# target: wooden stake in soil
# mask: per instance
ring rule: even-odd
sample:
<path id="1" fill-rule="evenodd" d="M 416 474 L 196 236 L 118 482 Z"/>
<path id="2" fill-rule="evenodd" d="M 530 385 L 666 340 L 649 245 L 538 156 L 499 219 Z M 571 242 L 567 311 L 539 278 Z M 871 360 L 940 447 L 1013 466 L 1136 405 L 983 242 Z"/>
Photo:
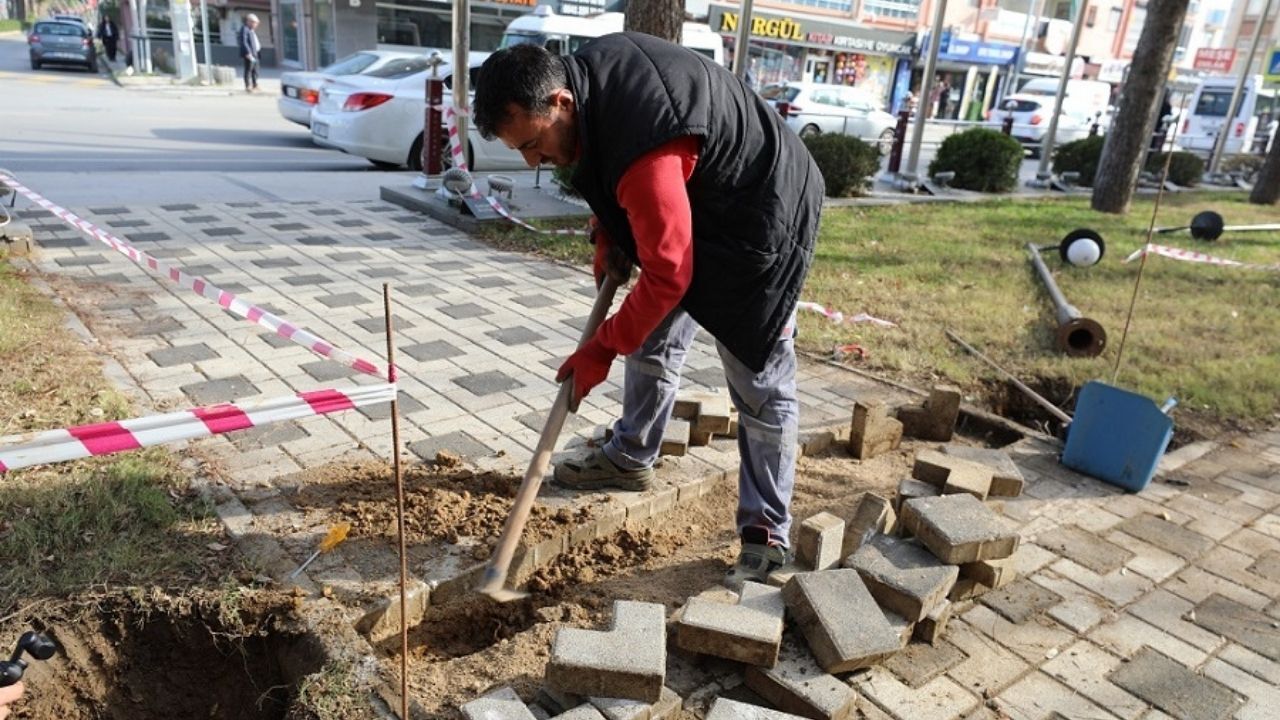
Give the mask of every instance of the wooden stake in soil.
<path id="1" fill-rule="evenodd" d="M 391 402 L 390 415 L 393 441 L 392 454 L 397 496 L 397 529 L 400 566 L 399 575 L 400 625 L 400 670 L 401 720 L 409 720 L 408 705 L 407 661 L 408 651 L 407 618 L 407 557 L 405 531 L 405 497 L 400 449 L 398 418 L 398 389 Z M 397 380 L 394 349 L 392 317 L 389 284 L 384 282 L 383 289 L 388 367 L 388 378 L 394 385 Z"/>

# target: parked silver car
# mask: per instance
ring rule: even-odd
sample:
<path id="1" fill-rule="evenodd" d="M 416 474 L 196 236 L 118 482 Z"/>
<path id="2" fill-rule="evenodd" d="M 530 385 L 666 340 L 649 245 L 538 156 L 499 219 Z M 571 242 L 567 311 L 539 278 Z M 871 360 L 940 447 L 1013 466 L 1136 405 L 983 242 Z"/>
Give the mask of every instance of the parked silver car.
<path id="1" fill-rule="evenodd" d="M 877 143 L 886 151 L 892 142 L 896 119 L 881 108 L 879 102 L 863 90 L 850 86 L 799 82 L 766 85 L 760 92 L 761 97 L 772 104 L 785 119 L 786 123 L 803 138 L 820 133 L 835 133 L 853 136 L 868 142 Z"/>
<path id="2" fill-rule="evenodd" d="M 96 50 L 94 46 L 92 33 L 84 24 L 58 20 L 37 21 L 28 37 L 29 51 L 32 70 L 39 70 L 44 63 L 59 63 L 83 65 L 91 72 L 97 72 Z"/>
<path id="3" fill-rule="evenodd" d="M 364 50 L 345 57 L 317 71 L 294 71 L 283 73 L 281 77 L 281 95 L 278 99 L 278 110 L 285 119 L 309 127 L 311 123 L 311 111 L 319 103 L 320 93 L 324 86 L 336 78 L 374 72 L 395 61 L 418 57 L 426 53 L 398 51 Z"/>

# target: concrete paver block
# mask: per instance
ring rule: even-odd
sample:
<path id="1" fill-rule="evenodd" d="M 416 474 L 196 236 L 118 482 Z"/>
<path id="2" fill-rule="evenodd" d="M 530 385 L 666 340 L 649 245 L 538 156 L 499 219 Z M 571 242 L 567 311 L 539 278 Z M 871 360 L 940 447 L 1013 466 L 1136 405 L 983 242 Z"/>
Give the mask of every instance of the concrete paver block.
<path id="1" fill-rule="evenodd" d="M 780 589 L 748 581 L 743 588 L 737 604 L 732 605 L 698 597 L 690 598 L 676 624 L 676 643 L 681 649 L 765 667 L 772 667 L 777 661 L 780 643 L 782 639 L 785 606 Z"/>
<path id="2" fill-rule="evenodd" d="M 935 646 L 917 643 L 909 646 L 903 651 L 886 660 L 883 666 L 912 688 L 919 689 L 963 662 L 966 658 L 965 653 L 951 643 L 942 642 Z"/>
<path id="3" fill-rule="evenodd" d="M 811 650 L 826 672 L 833 673 L 846 672 L 869 666 L 900 649 L 900 638 L 877 605 L 857 572 L 849 568 L 796 574 L 784 587 L 782 592 L 792 616 L 803 631 Z"/>
<path id="4" fill-rule="evenodd" d="M 681 456 L 686 455 L 690 442 L 691 427 L 689 421 L 671 419 L 665 427 L 660 447 L 660 455 Z"/>
<path id="5" fill-rule="evenodd" d="M 944 454 L 983 465 L 992 470 L 993 476 L 989 495 L 996 497 L 1015 497 L 1020 495 L 1025 485 L 1025 477 L 1014 461 L 1003 450 L 955 444 L 947 444 L 941 449 Z"/>
<path id="6" fill-rule="evenodd" d="M 401 609 L 399 594 L 395 593 L 376 601 L 356 623 L 357 631 L 367 636 L 374 644 L 399 634 Z M 406 603 L 409 609 L 405 623 L 411 628 L 421 623 L 429 604 L 430 590 L 426 583 L 413 578 L 406 584 Z"/>
<path id="7" fill-rule="evenodd" d="M 966 563 L 959 566 L 961 576 L 978 582 L 991 588 L 1000 588 L 1012 582 L 1017 576 L 1017 566 L 1015 558 L 1011 557 L 997 560 L 986 560 L 973 563 Z"/>
<path id="8" fill-rule="evenodd" d="M 723 435 L 729 432 L 733 407 L 729 396 L 722 392 L 683 391 L 678 394 L 672 414 L 673 418 L 689 421 L 694 431 L 711 435 Z"/>
<path id="9" fill-rule="evenodd" d="M 850 686 L 824 671 L 805 645 L 794 638 L 784 643 L 777 666 L 771 669 L 748 667 L 744 674 L 744 685 L 782 711 L 817 720 L 842 720 L 853 716 L 857 695 Z"/>
<path id="10" fill-rule="evenodd" d="M 590 702 L 600 711 L 607 720 L 664 720 L 673 715 L 681 708 L 682 699 L 678 693 L 664 686 L 659 701 L 651 704 L 632 700 L 613 698 L 589 698 Z"/>
<path id="11" fill-rule="evenodd" d="M 0 257 L 25 257 L 31 254 L 33 239 L 33 235 L 29 226 L 22 222 L 12 221 L 6 225 L 0 226 Z"/>
<path id="12" fill-rule="evenodd" d="M 800 563 L 793 561 L 771 572 L 767 578 L 767 584 L 774 587 L 781 588 L 797 573 L 810 571 L 810 569 L 803 566 Z"/>
<path id="13" fill-rule="evenodd" d="M 1176 718 L 1230 718 L 1238 708 L 1237 698 L 1231 690 L 1217 681 L 1193 671 L 1157 651 L 1144 647 L 1127 663 L 1122 664 L 1108 676 L 1108 680 Z"/>
<path id="14" fill-rule="evenodd" d="M 960 390 L 954 386 L 938 385 L 932 389 L 929 396 L 922 405 L 913 405 L 899 408 L 897 415 L 904 427 L 904 435 L 924 440 L 946 442 L 951 441 L 958 416 L 961 398 Z"/>
<path id="15" fill-rule="evenodd" d="M 1019 534 L 1010 528 L 992 511 L 978 499 L 967 493 L 909 500 L 903 504 L 902 521 L 904 528 L 917 538 L 944 563 L 957 564 L 1010 557 L 1017 548 L 1020 538 Z"/>
<path id="16" fill-rule="evenodd" d="M 1280 662 L 1280 632 L 1275 621 L 1263 613 L 1221 595 L 1212 594 L 1194 609 L 1194 622 L 1202 627 L 1226 637 L 1276 662 Z"/>
<path id="17" fill-rule="evenodd" d="M 916 623 L 912 638 L 920 642 L 935 645 L 944 634 L 946 626 L 952 615 L 955 604 L 948 599 L 935 606 L 926 616 Z"/>
<path id="18" fill-rule="evenodd" d="M 633 699 L 653 703 L 660 699 L 665 677 L 666 655 L 665 609 L 659 604 L 619 600 L 615 602 L 613 627 L 607 631 L 595 631 L 576 628 L 560 628 L 555 638 L 550 659 L 546 667 L 545 685 L 560 691 L 586 696 Z"/>
<path id="19" fill-rule="evenodd" d="M 1195 532 L 1151 514 L 1144 514 L 1128 519 L 1117 525 L 1116 529 L 1188 560 L 1193 560 L 1213 547 L 1214 543 L 1208 538 Z"/>
<path id="20" fill-rule="evenodd" d="M 1057 593 L 1027 579 L 1023 579 L 985 597 L 981 602 L 1013 624 L 1023 624 L 1062 602 L 1064 598 Z"/>
<path id="21" fill-rule="evenodd" d="M 954 603 L 958 603 L 963 601 L 977 598 L 989 592 L 992 588 L 976 580 L 966 577 L 959 577 L 948 596 L 948 600 Z"/>
<path id="22" fill-rule="evenodd" d="M 800 716 L 795 715 L 725 698 L 717 698 L 704 720 L 805 720 Z"/>
<path id="23" fill-rule="evenodd" d="M 925 617 L 934 607 L 943 602 L 955 583 L 959 572 L 956 566 L 941 563 L 933 554 L 913 541 L 878 534 L 845 561 L 845 566 L 858 572 L 870 593 L 882 607 L 899 615 L 914 623 Z"/>
<path id="24" fill-rule="evenodd" d="M 799 530 L 797 549 L 797 559 L 803 564 L 814 570 L 825 570 L 836 566 L 841 562 L 846 523 L 838 517 L 828 512 L 821 512 L 805 520 Z"/>
<path id="25" fill-rule="evenodd" d="M 874 493 L 864 492 L 858 498 L 853 512 L 845 526 L 840 558 L 846 558 L 855 552 L 873 536 L 879 533 L 890 534 L 895 530 L 897 516 L 891 502 L 887 499 Z"/>
<path id="26" fill-rule="evenodd" d="M 902 504 L 909 500 L 922 497 L 935 497 L 941 494 L 941 489 L 923 481 L 908 477 L 900 482 L 893 503 L 893 509 L 897 515 L 900 527 L 902 511 Z"/>
<path id="27" fill-rule="evenodd" d="M 883 401 L 856 402 L 853 410 L 848 448 L 853 457 L 866 460 L 899 447 L 903 433 L 903 425 L 899 420 L 889 417 L 887 405 Z"/>
<path id="28" fill-rule="evenodd" d="M 912 472 L 914 478 L 928 483 L 936 487 L 944 494 L 966 492 L 974 495 L 981 500 L 985 500 L 990 490 L 994 474 L 991 469 L 983 465 L 933 450 L 925 449 L 917 452 Z"/>
<path id="29" fill-rule="evenodd" d="M 562 692 L 553 688 L 544 686 L 539 689 L 536 699 L 537 703 L 555 714 L 567 712 L 583 703 L 583 697 L 575 694 Z"/>
<path id="30" fill-rule="evenodd" d="M 460 709 L 467 720 L 536 720 L 535 716 L 521 700 L 511 687 L 502 687 L 461 706 Z"/>

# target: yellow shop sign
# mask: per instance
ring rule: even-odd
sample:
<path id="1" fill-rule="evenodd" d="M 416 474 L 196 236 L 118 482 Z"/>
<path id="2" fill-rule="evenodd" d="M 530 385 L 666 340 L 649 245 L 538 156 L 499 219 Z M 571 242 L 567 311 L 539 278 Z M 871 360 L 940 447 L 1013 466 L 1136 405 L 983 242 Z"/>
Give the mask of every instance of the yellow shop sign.
<path id="1" fill-rule="evenodd" d="M 775 18 L 753 17 L 751 25 L 751 36 L 801 41 L 805 39 L 804 33 L 801 23 L 790 18 Z M 738 33 L 739 21 L 739 13 L 724 12 L 721 17 L 720 33 Z"/>

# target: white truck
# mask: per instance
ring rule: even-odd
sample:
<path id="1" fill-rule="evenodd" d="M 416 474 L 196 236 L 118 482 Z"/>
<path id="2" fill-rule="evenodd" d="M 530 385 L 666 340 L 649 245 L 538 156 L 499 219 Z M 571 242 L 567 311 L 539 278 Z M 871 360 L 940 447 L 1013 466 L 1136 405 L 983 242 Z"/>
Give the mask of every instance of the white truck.
<path id="1" fill-rule="evenodd" d="M 501 43 L 503 48 L 519 44 L 539 44 L 559 55 L 571 54 L 592 39 L 606 34 L 624 31 L 624 14 L 617 12 L 608 12 L 587 16 L 564 15 L 558 14 L 548 5 L 539 5 L 535 11 L 513 19 L 507 28 Z M 705 24 L 685 22 L 682 29 L 682 45 L 712 59 L 719 64 L 724 65 L 725 55 L 723 39 Z"/>
<path id="2" fill-rule="evenodd" d="M 1224 150 L 1225 154 L 1249 153 L 1261 146 L 1268 148 L 1275 135 L 1276 103 L 1276 90 L 1263 87 L 1262 75 L 1254 75 L 1246 79 L 1236 115 L 1230 122 L 1226 121 L 1230 102 L 1239 78 L 1220 76 L 1204 78 L 1192 94 L 1187 115 L 1177 141 L 1184 149 L 1208 153 L 1213 149 L 1217 137 L 1225 126 L 1228 133 Z"/>

